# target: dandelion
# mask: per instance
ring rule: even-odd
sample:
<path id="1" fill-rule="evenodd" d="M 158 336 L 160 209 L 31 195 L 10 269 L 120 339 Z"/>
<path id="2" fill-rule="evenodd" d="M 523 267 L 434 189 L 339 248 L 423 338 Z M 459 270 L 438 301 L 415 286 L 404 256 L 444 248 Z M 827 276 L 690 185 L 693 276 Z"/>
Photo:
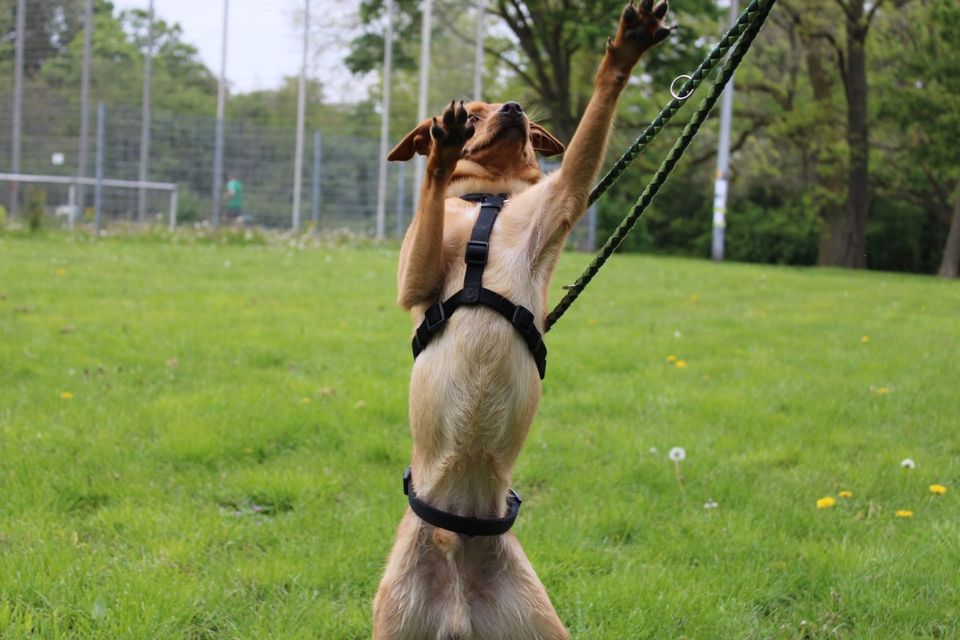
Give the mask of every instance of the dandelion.
<path id="1" fill-rule="evenodd" d="M 826 509 L 834 507 L 837 503 L 836 499 L 831 496 L 828 496 L 821 498 L 816 501 L 816 507 L 819 509 Z"/>
<path id="2" fill-rule="evenodd" d="M 682 369 L 686 367 L 686 362 L 683 360 L 677 360 L 675 363 L 675 367 L 679 369 Z"/>
<path id="3" fill-rule="evenodd" d="M 914 512 L 910 510 L 897 510 L 895 513 L 895 517 L 900 518 L 911 518 L 914 516 Z"/>
<path id="4" fill-rule="evenodd" d="M 658 449 L 654 446 L 655 447 L 650 447 L 649 452 L 651 454 L 656 454 L 658 453 Z"/>
<path id="5" fill-rule="evenodd" d="M 66 269 L 62 268 L 57 268 L 55 272 L 56 276 L 61 277 L 63 277 L 67 274 Z"/>
<path id="6" fill-rule="evenodd" d="M 885 386 L 875 387 L 871 386 L 870 392 L 875 395 L 884 396 L 889 394 L 891 390 L 890 388 Z"/>
<path id="7" fill-rule="evenodd" d="M 866 335 L 865 335 L 861 337 L 861 343 L 865 344 L 870 342 L 870 337 Z"/>
<path id="8" fill-rule="evenodd" d="M 929 486 L 930 492 L 936 495 L 942 495 L 946 493 L 948 489 L 944 485 L 938 484 L 933 484 Z"/>
<path id="9" fill-rule="evenodd" d="M 680 470 L 680 462 L 686 458 L 685 450 L 681 447 L 673 447 L 669 452 L 668 456 L 671 461 L 673 461 L 675 474 L 681 493 L 685 495 L 685 490 L 683 482 L 683 477 Z"/>
<path id="10" fill-rule="evenodd" d="M 302 397 L 300 400 L 300 404 L 308 404 L 311 402 L 311 398 L 307 397 Z"/>
<path id="11" fill-rule="evenodd" d="M 676 355 L 671 354 L 667 356 L 666 361 L 671 364 L 676 363 L 678 359 Z"/>
<path id="12" fill-rule="evenodd" d="M 715 509 L 719 506 L 718 502 L 711 498 L 704 504 L 704 509 Z"/>
<path id="13" fill-rule="evenodd" d="M 901 468 L 908 469 L 913 469 L 917 466 L 913 459 L 909 458 L 904 458 L 900 463 Z"/>
<path id="14" fill-rule="evenodd" d="M 853 492 L 848 490 L 843 490 L 838 493 L 839 497 L 843 498 L 848 499 L 853 497 Z"/>
<path id="15" fill-rule="evenodd" d="M 63 400 L 71 400 L 74 398 L 74 394 L 72 392 L 68 391 L 62 391 L 60 394 L 60 398 Z"/>

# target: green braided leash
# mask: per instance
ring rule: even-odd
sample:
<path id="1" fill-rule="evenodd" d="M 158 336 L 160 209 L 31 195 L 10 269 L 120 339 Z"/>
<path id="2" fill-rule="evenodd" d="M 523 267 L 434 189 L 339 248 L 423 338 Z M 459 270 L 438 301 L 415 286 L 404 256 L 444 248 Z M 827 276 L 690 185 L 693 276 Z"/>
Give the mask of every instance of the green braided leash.
<path id="1" fill-rule="evenodd" d="M 752 0 L 738 21 L 681 88 L 680 99 L 675 98 L 661 113 L 594 189 L 590 199 L 591 203 L 613 183 L 633 158 L 658 132 L 709 71 L 724 54 L 733 40 L 739 40 L 718 74 L 708 93 L 701 102 L 680 136 L 628 215 L 620 224 L 576 282 L 567 287 L 567 293 L 546 318 L 544 332 L 548 331 L 570 306 L 607 260 L 618 248 L 627 234 L 632 230 L 699 130 L 758 33 L 776 0 Z M 726 49 L 719 50 L 724 42 Z"/>
<path id="2" fill-rule="evenodd" d="M 661 111 L 593 189 L 590 195 L 588 206 L 593 204 L 605 192 L 610 188 L 641 151 L 649 144 L 699 86 L 704 78 L 715 68 L 717 64 L 752 23 L 758 19 L 761 9 L 762 0 L 752 0 L 735 23 L 688 78 L 674 98 Z"/>

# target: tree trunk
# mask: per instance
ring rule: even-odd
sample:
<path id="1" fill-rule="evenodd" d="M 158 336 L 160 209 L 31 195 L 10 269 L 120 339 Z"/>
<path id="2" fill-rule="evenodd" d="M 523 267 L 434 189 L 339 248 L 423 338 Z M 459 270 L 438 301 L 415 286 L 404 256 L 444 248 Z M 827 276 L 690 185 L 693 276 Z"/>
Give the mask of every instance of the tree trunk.
<path id="1" fill-rule="evenodd" d="M 812 172 L 825 195 L 815 196 L 813 204 L 819 224 L 818 266 L 831 266 L 835 264 L 833 244 L 835 238 L 843 235 L 846 227 L 846 212 L 842 201 L 844 186 L 844 176 L 839 166 L 835 166 L 835 170 L 829 170 L 823 157 L 822 146 L 816 143 L 812 157 L 814 168 Z M 805 44 L 806 51 L 805 58 L 814 98 L 820 111 L 826 113 L 833 109 L 832 100 L 832 91 L 833 79 L 825 68 L 821 43 L 811 38 Z M 832 139 L 832 132 L 827 131 L 817 137 L 825 141 Z"/>
<path id="2" fill-rule="evenodd" d="M 960 185 L 955 189 L 953 213 L 940 267 L 938 271 L 939 276 L 950 278 L 956 278 L 960 269 Z"/>
<path id="3" fill-rule="evenodd" d="M 847 226 L 844 233 L 832 243 L 834 264 L 851 268 L 866 268 L 866 229 L 869 210 L 869 149 L 867 100 L 866 39 L 868 30 L 863 15 L 863 0 L 849 1 L 850 12 L 846 19 L 847 50 L 845 82 L 847 102 L 848 177 L 846 215 Z"/>

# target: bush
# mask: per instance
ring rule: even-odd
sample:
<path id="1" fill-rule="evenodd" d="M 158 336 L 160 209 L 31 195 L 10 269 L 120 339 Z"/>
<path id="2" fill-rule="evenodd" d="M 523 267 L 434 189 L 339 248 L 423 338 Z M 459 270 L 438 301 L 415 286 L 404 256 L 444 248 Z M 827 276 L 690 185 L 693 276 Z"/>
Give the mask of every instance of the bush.
<path id="1" fill-rule="evenodd" d="M 738 200 L 728 211 L 725 241 L 725 258 L 736 261 L 773 264 L 811 265 L 816 263 L 818 247 L 817 220 L 807 196 L 796 200 L 780 203 L 766 199 L 768 201 Z"/>

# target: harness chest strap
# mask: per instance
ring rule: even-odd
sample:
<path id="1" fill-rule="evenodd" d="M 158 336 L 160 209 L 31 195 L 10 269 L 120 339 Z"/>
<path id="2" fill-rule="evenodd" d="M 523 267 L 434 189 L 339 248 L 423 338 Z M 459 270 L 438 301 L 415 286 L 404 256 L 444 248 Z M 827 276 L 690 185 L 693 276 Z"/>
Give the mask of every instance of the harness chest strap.
<path id="1" fill-rule="evenodd" d="M 465 200 L 481 202 L 481 209 L 466 247 L 465 260 L 467 265 L 463 288 L 442 302 L 435 303 L 426 310 L 424 319 L 415 332 L 412 345 L 414 359 L 425 348 L 434 335 L 439 332 L 456 309 L 465 305 L 484 305 L 496 311 L 511 323 L 526 343 L 534 359 L 541 379 L 545 377 L 547 349 L 535 324 L 533 313 L 523 306 L 515 304 L 503 296 L 482 286 L 482 276 L 489 254 L 489 239 L 495 222 L 507 195 L 472 194 L 462 196 Z"/>

